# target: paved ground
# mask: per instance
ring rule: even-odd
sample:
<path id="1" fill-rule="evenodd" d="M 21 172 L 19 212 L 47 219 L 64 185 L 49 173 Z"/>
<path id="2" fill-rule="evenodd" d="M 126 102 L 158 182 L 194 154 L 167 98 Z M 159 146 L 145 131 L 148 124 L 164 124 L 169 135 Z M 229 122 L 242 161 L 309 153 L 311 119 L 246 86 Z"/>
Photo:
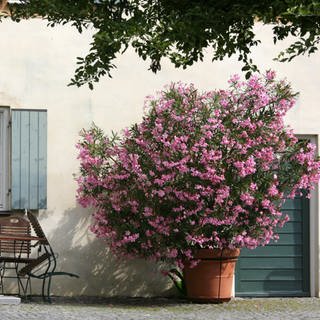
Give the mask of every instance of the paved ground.
<path id="1" fill-rule="evenodd" d="M 53 298 L 52 304 L 48 304 L 42 303 L 40 299 L 35 299 L 31 302 L 24 302 L 19 305 L 0 305 L 0 320 L 19 320 L 23 319 L 30 320 L 105 320 L 141 320 L 148 319 L 152 320 L 181 319 L 191 320 L 195 319 L 234 320 L 266 320 L 308 319 L 320 320 L 320 299 L 314 298 L 285 298 L 277 299 L 273 298 L 265 299 L 235 299 L 228 303 L 219 305 L 207 304 L 193 304 L 186 301 L 160 298 L 158 299 L 143 299 L 135 298 L 121 299 L 85 298 Z"/>

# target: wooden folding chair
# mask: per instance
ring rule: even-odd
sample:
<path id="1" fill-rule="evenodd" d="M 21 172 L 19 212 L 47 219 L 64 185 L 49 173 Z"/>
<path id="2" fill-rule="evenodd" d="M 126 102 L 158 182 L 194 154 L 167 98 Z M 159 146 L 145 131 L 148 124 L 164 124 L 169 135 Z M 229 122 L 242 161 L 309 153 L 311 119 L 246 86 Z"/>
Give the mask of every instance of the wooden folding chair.
<path id="1" fill-rule="evenodd" d="M 18 282 L 19 295 L 21 295 L 21 289 L 25 295 L 26 294 L 25 287 L 22 282 L 22 279 L 18 273 L 22 263 L 23 266 L 34 261 L 34 259 L 30 257 L 31 247 L 31 241 L 27 239 L 31 236 L 31 230 L 29 221 L 20 216 L 12 216 L 0 218 L 0 232 L 1 236 L 0 243 L 0 284 L 2 293 L 4 293 L 4 278 L 16 278 Z"/>
<path id="2" fill-rule="evenodd" d="M 52 248 L 35 215 L 30 212 L 26 212 L 31 225 L 37 237 L 41 239 L 35 245 L 38 249 L 38 255 L 36 259 L 26 264 L 18 273 L 20 277 L 28 276 L 28 282 L 32 278 L 34 278 L 42 280 L 42 294 L 43 300 L 48 300 L 46 301 L 51 302 L 50 295 L 51 282 L 53 276 L 62 275 L 79 278 L 79 276 L 75 274 L 67 272 L 56 271 L 56 267 L 57 263 L 56 258 L 57 257 Z"/>

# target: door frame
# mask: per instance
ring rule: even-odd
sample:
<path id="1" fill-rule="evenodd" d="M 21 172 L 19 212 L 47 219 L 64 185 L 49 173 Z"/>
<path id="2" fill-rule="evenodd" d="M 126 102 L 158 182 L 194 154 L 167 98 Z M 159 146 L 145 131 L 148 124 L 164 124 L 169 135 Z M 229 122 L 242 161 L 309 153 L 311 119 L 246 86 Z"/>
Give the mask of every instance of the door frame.
<path id="1" fill-rule="evenodd" d="M 309 265 L 310 297 L 320 297 L 320 288 L 319 284 L 320 276 L 319 264 L 320 258 L 320 254 L 319 221 L 319 205 L 320 201 L 319 196 L 319 185 L 317 184 L 311 194 L 309 205 Z M 299 139 L 307 139 L 316 145 L 316 153 L 319 157 L 319 139 L 318 135 L 302 135 L 298 134 L 295 136 Z"/>

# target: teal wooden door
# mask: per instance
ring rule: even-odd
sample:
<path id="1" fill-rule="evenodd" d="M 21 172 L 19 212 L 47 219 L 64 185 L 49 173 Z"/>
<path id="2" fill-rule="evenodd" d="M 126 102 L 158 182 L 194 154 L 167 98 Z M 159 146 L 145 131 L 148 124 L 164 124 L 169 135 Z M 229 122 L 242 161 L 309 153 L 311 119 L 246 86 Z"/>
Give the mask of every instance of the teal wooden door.
<path id="1" fill-rule="evenodd" d="M 237 263 L 236 271 L 235 292 L 236 296 L 310 296 L 309 273 L 309 200 L 305 198 L 297 198 L 295 199 L 288 199 L 283 206 L 282 211 L 290 216 L 290 221 L 281 229 L 277 230 L 279 234 L 280 238 L 277 242 L 272 242 L 268 245 L 264 247 L 259 247 L 253 250 L 246 249 L 242 249 L 240 257 Z"/>

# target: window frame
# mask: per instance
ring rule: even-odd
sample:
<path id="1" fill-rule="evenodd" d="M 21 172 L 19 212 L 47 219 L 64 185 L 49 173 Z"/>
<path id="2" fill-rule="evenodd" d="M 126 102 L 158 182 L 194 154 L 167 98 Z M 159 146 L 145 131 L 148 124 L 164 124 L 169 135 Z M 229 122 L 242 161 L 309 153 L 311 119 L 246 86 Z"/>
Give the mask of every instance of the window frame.
<path id="1" fill-rule="evenodd" d="M 11 170 L 10 165 L 11 141 L 11 132 L 10 127 L 11 121 L 10 106 L 0 106 L 0 182 L 2 187 L 0 189 L 0 214 L 4 213 L 11 210 L 11 203 L 10 174 Z"/>

